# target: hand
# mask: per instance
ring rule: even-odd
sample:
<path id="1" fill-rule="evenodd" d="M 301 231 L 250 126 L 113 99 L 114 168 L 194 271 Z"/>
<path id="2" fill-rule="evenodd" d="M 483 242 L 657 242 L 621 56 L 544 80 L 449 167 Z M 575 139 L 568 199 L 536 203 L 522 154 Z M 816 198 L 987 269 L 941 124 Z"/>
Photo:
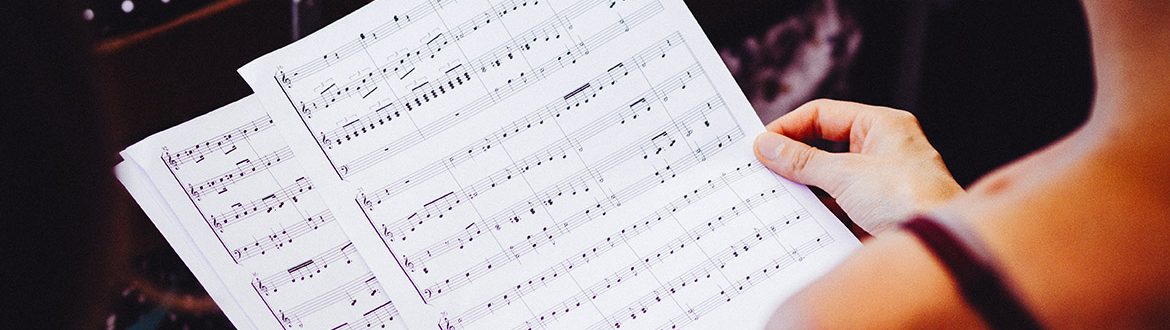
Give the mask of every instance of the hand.
<path id="1" fill-rule="evenodd" d="M 929 144 L 915 117 L 906 111 L 833 100 L 816 100 L 807 103 L 767 125 L 768 132 L 760 134 L 755 141 L 757 157 L 772 171 L 795 182 L 818 187 L 832 195 L 844 211 L 863 229 L 875 236 L 915 215 L 931 209 L 964 192 L 946 168 L 938 152 Z M 820 139 L 849 142 L 849 153 L 830 153 L 800 142 Z"/>

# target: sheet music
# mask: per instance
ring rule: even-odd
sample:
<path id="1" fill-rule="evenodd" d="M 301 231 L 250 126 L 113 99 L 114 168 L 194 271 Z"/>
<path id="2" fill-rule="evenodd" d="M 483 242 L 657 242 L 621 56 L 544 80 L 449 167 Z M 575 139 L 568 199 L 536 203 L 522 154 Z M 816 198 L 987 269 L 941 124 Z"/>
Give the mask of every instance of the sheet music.
<path id="1" fill-rule="evenodd" d="M 761 322 L 775 302 L 836 262 L 858 243 L 804 188 L 776 178 L 753 160 L 749 139 L 763 129 L 680 0 L 460 1 L 379 1 L 302 41 L 253 62 L 241 70 L 300 154 L 308 158 L 309 176 L 322 186 L 336 215 L 381 278 L 399 278 L 390 293 L 418 327 L 464 328 L 673 327 L 699 322 L 722 325 Z"/>
<path id="2" fill-rule="evenodd" d="M 209 114 L 150 137 L 122 152 L 127 162 L 119 166 L 119 176 L 181 256 L 237 327 L 265 329 L 290 328 L 401 328 L 405 325 L 389 295 L 343 230 L 269 117 L 254 98 L 246 98 Z"/>
<path id="3" fill-rule="evenodd" d="M 296 43 L 258 59 L 240 70 L 281 131 L 333 213 L 333 221 L 343 226 L 412 328 L 645 328 L 761 326 L 777 303 L 841 260 L 860 244 L 804 187 L 778 178 L 755 161 L 750 140 L 764 128 L 681 0 L 410 0 L 378 1 Z M 194 187 L 205 195 L 219 189 L 219 177 Z"/>

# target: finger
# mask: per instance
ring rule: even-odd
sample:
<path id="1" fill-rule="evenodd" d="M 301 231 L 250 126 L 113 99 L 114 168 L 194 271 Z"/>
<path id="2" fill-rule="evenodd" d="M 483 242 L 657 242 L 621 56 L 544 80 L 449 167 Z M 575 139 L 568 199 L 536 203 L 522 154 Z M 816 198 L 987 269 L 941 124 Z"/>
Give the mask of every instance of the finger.
<path id="1" fill-rule="evenodd" d="M 803 141 L 820 138 L 833 141 L 848 141 L 855 128 L 864 129 L 861 124 L 867 124 L 871 117 L 875 107 L 851 102 L 821 99 L 808 102 L 768 124 L 766 130 L 787 136 L 796 140 Z"/>
<path id="2" fill-rule="evenodd" d="M 841 187 L 852 176 L 847 165 L 849 154 L 834 154 L 823 151 L 776 133 L 766 132 L 759 135 L 755 141 L 756 155 L 764 165 L 776 173 L 795 182 L 819 187 L 836 197 Z"/>

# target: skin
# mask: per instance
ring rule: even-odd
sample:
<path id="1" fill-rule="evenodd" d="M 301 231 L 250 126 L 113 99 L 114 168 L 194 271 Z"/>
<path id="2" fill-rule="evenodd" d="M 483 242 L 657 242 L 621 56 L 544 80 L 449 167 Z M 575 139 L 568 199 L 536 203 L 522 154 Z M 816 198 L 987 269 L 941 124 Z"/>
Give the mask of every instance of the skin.
<path id="1" fill-rule="evenodd" d="M 1159 0 L 1084 1 L 1091 32 L 1098 89 L 1092 115 L 1084 126 L 1056 143 L 993 172 L 962 193 L 910 117 L 895 110 L 834 101 L 814 101 L 769 125 L 770 132 L 757 138 L 757 154 L 769 168 L 792 180 L 820 186 L 838 199 L 845 211 L 875 237 L 844 263 L 776 309 L 768 328 L 968 328 L 985 326 L 960 297 L 948 274 L 918 240 L 895 228 L 905 214 L 925 212 L 937 218 L 960 221 L 984 243 L 1016 295 L 1045 326 L 1059 328 L 1164 327 L 1170 320 L 1170 186 L 1170 68 L 1170 2 Z M 829 154 L 797 142 L 817 138 L 850 141 L 850 154 Z M 864 196 L 879 191 L 882 201 Z"/>

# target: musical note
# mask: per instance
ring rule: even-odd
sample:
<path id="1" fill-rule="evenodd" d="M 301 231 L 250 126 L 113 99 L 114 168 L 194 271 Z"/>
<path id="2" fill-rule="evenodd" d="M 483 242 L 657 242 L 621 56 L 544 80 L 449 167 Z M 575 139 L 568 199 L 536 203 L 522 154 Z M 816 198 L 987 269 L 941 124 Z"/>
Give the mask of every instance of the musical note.
<path id="1" fill-rule="evenodd" d="M 680 291 L 688 289 L 687 284 L 692 288 L 699 288 L 694 284 L 703 281 L 718 280 L 722 276 L 711 276 L 723 269 L 723 265 L 740 256 L 740 251 L 747 251 L 763 240 L 754 234 L 741 240 L 720 252 L 711 256 L 705 261 L 658 287 L 626 306 L 624 310 L 647 308 L 661 302 L 661 292 L 669 292 L 669 295 L 677 295 Z M 763 276 L 771 276 L 771 274 L 765 274 L 763 269 L 772 269 L 772 274 L 795 263 L 794 259 L 782 258 L 765 265 L 756 277 L 758 281 Z M 730 288 L 737 288 L 730 292 L 726 289 L 714 293 L 715 299 L 720 299 L 724 303 L 728 302 L 738 293 L 746 288 L 743 283 L 728 283 Z M 706 312 L 717 307 L 710 303 L 709 299 L 698 306 L 700 307 L 684 313 L 689 316 L 700 317 Z M 630 316 L 625 311 L 607 315 L 607 320 L 635 319 L 637 316 Z M 612 325 L 604 321 L 595 324 L 588 329 L 604 329 Z M 821 244 L 811 245 L 807 243 L 802 245 L 806 251 L 813 251 L 825 245 Z"/>
<path id="2" fill-rule="evenodd" d="M 740 251 L 747 251 L 765 240 L 759 235 L 752 233 L 719 252 L 712 254 L 703 262 L 673 280 L 666 283 L 661 287 L 652 289 L 640 299 L 633 302 L 606 318 L 607 320 L 636 319 L 638 315 L 645 312 L 630 314 L 630 310 L 642 311 L 663 301 L 663 294 L 675 295 L 689 284 L 694 284 L 701 280 L 717 279 L 723 276 L 712 276 L 712 274 L 720 271 L 726 263 L 740 256 Z M 605 293 L 616 289 L 623 279 L 627 281 L 644 272 L 651 272 L 650 267 L 657 263 L 662 262 L 692 242 L 691 237 L 681 237 L 657 249 L 645 254 L 647 257 L 621 268 L 616 272 L 582 289 L 579 293 L 550 309 L 538 314 L 528 322 L 543 324 L 543 317 L 555 312 L 571 311 L 575 309 L 574 303 L 580 299 L 594 300 Z M 609 327 L 609 324 L 597 323 L 593 328 Z M 714 231 L 710 228 L 702 228 L 707 231 Z"/>
<path id="3" fill-rule="evenodd" d="M 469 145 L 460 148 L 438 161 L 428 165 L 378 190 L 368 197 L 375 205 L 395 196 L 401 192 L 426 182 L 427 180 L 443 173 L 446 168 L 457 166 L 480 155 L 491 151 L 493 146 L 517 137 L 520 133 L 530 129 L 534 126 L 550 124 L 561 115 L 562 110 L 570 110 L 573 106 L 566 102 L 554 101 Z M 618 123 L 625 124 L 623 113 L 629 111 L 624 107 L 619 107 L 559 139 L 541 149 L 536 153 L 555 154 L 554 150 L 576 149 L 574 140 L 588 139 L 601 133 Z M 669 94 L 677 91 L 676 81 L 668 78 L 665 82 L 640 94 L 634 104 L 645 103 L 645 97 L 660 94 Z M 717 108 L 724 106 L 722 99 L 714 96 L 705 103 L 708 112 L 713 112 Z M 541 159 L 528 156 L 520 160 L 526 162 L 537 162 Z M 648 106 L 635 112 L 651 111 L 652 107 Z M 587 90 L 591 84 L 587 83 L 583 85 Z M 574 97 L 582 95 L 590 95 L 578 92 Z M 596 97 L 596 91 L 591 96 Z"/>
<path id="4" fill-rule="evenodd" d="M 284 287 L 288 285 L 309 279 L 325 270 L 328 270 L 330 266 L 339 267 L 338 265 L 352 265 L 355 256 L 361 260 L 353 246 L 352 242 L 346 242 L 338 246 L 331 247 L 322 252 L 283 271 L 279 271 L 256 281 L 265 283 L 265 295 L 278 293 Z"/>
<path id="5" fill-rule="evenodd" d="M 377 286 L 377 278 L 368 273 L 354 279 L 343 285 L 322 294 L 316 297 L 311 298 L 299 305 L 281 311 L 282 314 L 297 317 L 301 315 L 308 315 L 322 310 L 335 304 L 342 303 L 353 306 L 371 296 L 376 296 L 377 291 L 373 291 L 373 295 L 364 293 L 370 291 L 372 286 Z"/>
<path id="6" fill-rule="evenodd" d="M 690 309 L 672 318 L 658 328 L 675 327 L 683 327 L 725 304 L 756 285 L 764 281 L 790 266 L 798 262 L 790 258 L 775 258 L 756 270 L 729 284 L 728 288 L 713 293 Z M 831 236 L 824 234 L 802 244 L 797 248 L 804 253 L 811 253 L 827 246 L 832 240 Z"/>
<path id="7" fill-rule="evenodd" d="M 361 329 L 384 328 L 399 316 L 399 312 L 389 300 L 370 310 L 365 312 L 357 319 L 344 323 L 333 328 L 334 329 Z"/>
<path id="8" fill-rule="evenodd" d="M 276 210 L 301 201 L 301 196 L 313 190 L 313 184 L 305 177 L 301 177 L 296 179 L 292 185 L 281 187 L 281 189 L 258 200 L 251 201 L 246 203 L 238 203 L 232 204 L 230 210 L 217 215 L 213 215 L 212 218 L 221 220 L 221 226 L 216 226 L 221 229 L 240 222 L 248 218 L 257 214 L 262 214 L 271 213 Z"/>
<path id="9" fill-rule="evenodd" d="M 373 69 L 382 73 L 395 73 L 404 72 L 399 79 L 404 79 L 423 59 L 432 59 L 448 44 L 455 43 L 467 35 L 467 31 L 460 30 L 470 24 L 478 28 L 474 17 L 472 21 L 468 22 L 446 33 L 437 34 L 414 50 L 409 50 L 385 66 Z M 559 30 L 560 20 L 551 18 L 521 34 L 468 63 L 482 72 L 487 72 L 489 67 L 501 67 L 504 61 L 515 60 L 516 49 L 532 50 L 532 42 L 543 39 L 539 36 L 549 36 L 549 30 Z M 435 87 L 419 91 L 415 89 L 415 94 L 403 97 L 397 103 L 401 105 L 393 110 L 406 111 L 413 111 L 415 107 L 431 102 L 435 98 L 472 80 L 467 67 L 458 64 L 445 72 L 445 77 L 430 84 Z M 324 93 L 312 99 L 299 101 L 315 106 L 313 110 L 327 108 L 334 103 L 349 97 L 349 93 L 343 94 L 340 90 L 333 93 Z M 365 86 L 380 82 L 380 77 L 371 73 L 364 75 L 359 74 L 362 78 L 354 79 L 342 86 L 345 91 L 358 90 Z M 582 7 L 595 5 L 596 0 L 587 0 L 579 3 L 569 12 L 578 15 L 585 11 Z M 559 33 L 553 33 L 554 37 L 543 38 L 546 42 L 559 38 Z M 367 115 L 364 122 L 373 119 Z M 338 134 L 327 134 L 333 137 Z M 450 39 L 448 35 L 456 35 Z"/>
<path id="10" fill-rule="evenodd" d="M 392 15 L 390 20 L 373 28 L 367 33 L 359 33 L 358 38 L 347 42 L 328 53 L 334 55 L 334 60 L 342 60 L 359 53 L 381 40 L 377 35 L 391 35 L 406 27 L 435 13 L 435 9 L 429 1 L 425 1 L 401 14 Z M 457 35 L 457 39 L 461 39 L 472 32 L 477 31 L 483 26 L 491 23 L 492 17 L 502 18 L 510 7 L 499 3 L 477 15 L 471 15 L 472 18 L 457 25 L 448 32 L 448 34 Z M 307 62 L 289 70 L 288 73 L 282 72 L 283 81 L 288 85 L 327 69 L 331 66 L 327 56 Z M 579 7 L 593 7 L 589 4 L 595 1 L 582 1 L 575 6 L 576 10 L 567 11 L 567 13 L 574 13 L 580 11 Z M 513 6 L 512 12 L 517 8 L 529 6 L 527 2 L 522 6 Z M 404 59 L 399 63 L 405 63 Z"/>
<path id="11" fill-rule="evenodd" d="M 201 142 L 189 147 L 180 150 L 172 154 L 168 152 L 164 156 L 165 162 L 175 169 L 184 164 L 190 162 L 200 162 L 206 159 L 207 155 L 218 150 L 222 151 L 225 155 L 236 149 L 236 143 L 245 140 L 248 136 L 273 127 L 273 121 L 269 116 L 265 115 L 226 132 L 217 137 Z"/>
<path id="12" fill-rule="evenodd" d="M 515 204 L 506 211 L 513 213 L 527 209 L 529 204 L 552 200 L 561 197 L 556 191 L 575 190 L 578 186 L 588 190 L 588 185 L 583 183 L 592 178 L 594 171 L 606 171 L 631 159 L 635 159 L 644 146 L 653 144 L 652 137 L 660 134 L 651 132 L 651 136 L 644 139 L 643 145 L 630 145 L 589 166 L 589 170 L 582 170 L 566 178 L 559 183 L 553 186 L 535 194 L 533 198 Z M 480 192 L 492 189 L 499 182 L 510 180 L 514 177 L 513 172 L 522 172 L 514 165 L 491 174 L 487 177 L 469 185 Z M 415 214 L 431 214 L 426 210 L 415 213 L 403 220 L 389 225 L 389 231 L 403 233 L 403 240 L 407 231 L 426 222 L 426 218 L 417 218 Z M 487 224 L 491 226 L 498 226 L 506 223 L 509 219 L 514 222 L 520 220 L 515 216 L 509 216 L 501 212 L 489 217 Z M 682 171 L 698 163 L 695 158 L 689 155 L 683 157 L 679 164 L 673 165 Z M 698 117 L 698 112 L 706 111 L 706 107 L 699 107 L 678 119 L 686 120 Z M 723 138 L 708 143 L 715 145 L 708 149 L 722 149 Z M 435 245 L 452 246 L 452 242 L 459 238 L 453 238 Z M 665 182 L 657 175 L 651 175 L 647 180 Z M 636 189 L 650 189 L 652 185 L 644 184 Z M 741 136 L 742 132 L 736 129 L 736 133 L 727 136 Z M 596 205 L 600 212 L 605 212 L 602 205 Z M 436 247 L 435 251 L 448 251 L 448 249 Z M 614 207 L 621 202 L 615 201 L 616 202 L 605 207 Z M 471 200 L 465 195 L 460 195 L 460 199 L 465 198 Z M 588 217 L 591 210 L 587 210 L 584 214 Z M 669 128 L 675 124 L 666 124 L 665 128 Z"/>
<path id="13" fill-rule="evenodd" d="M 519 90 L 517 85 L 490 95 L 486 95 L 477 100 L 471 102 L 465 107 L 454 111 L 448 114 L 446 119 L 441 119 L 419 129 L 420 135 L 413 134 L 402 137 L 388 144 L 382 146 L 367 154 L 356 159 L 348 164 L 349 170 L 346 176 L 363 171 L 387 159 L 425 139 L 436 132 L 442 131 L 482 111 L 489 109 L 495 104 Z M 632 62 L 641 62 L 643 57 L 648 57 L 660 48 L 656 45 L 626 60 Z M 324 132 L 324 137 L 335 141 L 344 134 L 339 131 Z M 372 123 L 376 121 L 374 114 L 367 114 L 358 120 L 362 123 Z M 677 39 L 682 37 L 676 34 L 668 36 L 665 40 Z M 604 40 L 598 42 L 606 42 L 617 35 L 606 35 Z M 596 79 L 608 79 L 607 75 Z M 546 72 L 550 73 L 553 71 L 550 67 Z M 541 67 L 552 66 L 547 64 Z M 529 83 L 535 83 L 538 79 Z"/>
<path id="14" fill-rule="evenodd" d="M 473 321 L 489 314 L 492 305 L 501 305 L 509 294 L 515 299 L 535 291 L 534 282 L 541 287 L 547 281 L 569 273 L 574 266 L 586 264 L 592 259 L 602 255 L 615 248 L 623 247 L 624 242 L 634 238 L 665 219 L 669 219 L 679 207 L 672 203 L 665 208 L 618 232 L 608 236 L 590 247 L 525 281 L 521 281 L 516 287 L 498 295 L 477 307 L 466 311 L 459 316 L 462 320 Z M 614 286 L 610 283 L 620 283 L 622 279 L 634 276 L 673 255 L 676 250 L 684 248 L 695 241 L 700 237 L 712 232 L 735 219 L 734 210 L 727 210 L 711 218 L 705 223 L 698 225 L 647 254 L 648 258 L 620 268 L 618 272 L 608 276 L 599 283 L 592 286 L 580 294 L 567 299 L 561 304 L 547 311 L 530 321 L 539 324 L 541 315 L 550 315 L 555 311 L 567 312 L 580 306 L 576 303 L 583 300 L 591 300 Z M 750 209 L 760 205 L 780 194 L 786 194 L 782 188 L 774 188 L 760 194 L 762 198 L 752 203 L 745 202 L 733 207 Z"/>
<path id="15" fill-rule="evenodd" d="M 560 266 L 571 270 L 573 266 L 585 263 L 625 240 L 630 239 L 646 230 L 652 225 L 662 221 L 689 205 L 723 189 L 726 185 L 753 174 L 761 170 L 761 166 L 749 163 L 728 173 L 719 181 L 711 180 L 663 206 L 654 212 L 624 228 L 618 233 L 611 235 L 573 256 L 580 255 L 563 261 Z M 435 283 L 427 289 L 436 298 L 458 289 L 475 279 L 490 274 L 491 265 L 502 266 L 549 244 L 555 236 L 541 235 L 529 235 L 525 240 L 483 261 L 458 272 L 454 276 Z M 570 232 L 588 223 L 588 219 L 579 217 L 565 221 L 565 231 Z M 723 221 L 723 217 L 707 222 L 708 227 L 717 222 Z M 545 271 L 545 276 L 556 270 Z"/>
<path id="16" fill-rule="evenodd" d="M 287 147 L 275 151 L 272 153 L 258 158 L 254 161 L 250 159 L 245 159 L 236 163 L 234 168 L 200 183 L 194 184 L 189 187 L 193 198 L 199 199 L 211 192 L 222 194 L 227 191 L 227 187 L 260 172 L 264 171 L 271 167 L 293 158 L 293 152 Z"/>

